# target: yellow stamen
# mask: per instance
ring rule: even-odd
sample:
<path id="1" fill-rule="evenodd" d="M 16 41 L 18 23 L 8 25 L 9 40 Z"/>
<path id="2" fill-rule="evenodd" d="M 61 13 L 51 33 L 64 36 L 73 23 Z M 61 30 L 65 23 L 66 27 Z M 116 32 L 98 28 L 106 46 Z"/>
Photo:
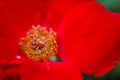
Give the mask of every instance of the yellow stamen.
<path id="1" fill-rule="evenodd" d="M 56 38 L 56 34 L 51 28 L 48 33 L 48 31 L 47 31 L 45 27 L 41 27 L 39 24 L 37 27 L 33 26 L 32 25 L 32 29 L 31 29 L 27 32 L 26 37 L 22 38 L 21 39 L 20 44 L 19 42 L 20 48 L 21 50 L 27 54 L 27 56 L 37 61 L 42 61 L 48 59 L 52 56 L 57 53 L 58 45 L 57 47 Z"/>

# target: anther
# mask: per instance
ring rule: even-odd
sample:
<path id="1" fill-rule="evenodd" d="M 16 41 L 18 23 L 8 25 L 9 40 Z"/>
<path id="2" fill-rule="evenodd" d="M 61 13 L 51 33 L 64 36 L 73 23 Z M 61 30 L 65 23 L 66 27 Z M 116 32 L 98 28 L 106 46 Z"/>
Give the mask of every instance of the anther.
<path id="1" fill-rule="evenodd" d="M 51 27 L 49 31 L 46 31 L 48 30 L 44 27 L 41 27 L 39 24 L 37 27 L 33 25 L 32 27 L 33 28 L 29 30 L 24 38 L 21 38 L 21 40 L 19 44 L 20 45 L 20 49 L 28 55 L 28 57 L 29 57 L 37 61 L 42 61 L 48 59 L 52 56 L 57 53 L 57 50 L 58 46 L 57 48 L 56 38 L 56 34 Z"/>

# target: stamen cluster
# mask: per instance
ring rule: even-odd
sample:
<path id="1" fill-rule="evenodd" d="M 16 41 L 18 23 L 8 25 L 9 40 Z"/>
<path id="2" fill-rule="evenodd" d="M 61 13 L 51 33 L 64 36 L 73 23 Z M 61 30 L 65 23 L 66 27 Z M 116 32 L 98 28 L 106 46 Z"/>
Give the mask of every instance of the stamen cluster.
<path id="1" fill-rule="evenodd" d="M 27 56 L 37 61 L 42 61 L 48 59 L 52 56 L 57 53 L 58 45 L 57 47 L 56 38 L 56 34 L 50 27 L 50 29 L 48 32 L 47 29 L 45 27 L 41 27 L 39 24 L 36 28 L 36 26 L 32 26 L 32 29 L 31 29 L 27 32 L 26 37 L 22 38 L 21 39 L 20 44 L 19 42 L 20 48 L 21 50 L 27 54 Z"/>

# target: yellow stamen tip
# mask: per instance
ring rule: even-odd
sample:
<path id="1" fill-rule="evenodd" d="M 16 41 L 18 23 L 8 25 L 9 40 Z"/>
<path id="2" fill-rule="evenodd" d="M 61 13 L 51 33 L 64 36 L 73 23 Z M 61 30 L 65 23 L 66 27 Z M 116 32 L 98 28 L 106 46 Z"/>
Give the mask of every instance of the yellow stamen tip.
<path id="1" fill-rule="evenodd" d="M 27 54 L 27 56 L 37 61 L 42 61 L 48 59 L 52 56 L 57 53 L 58 46 L 57 45 L 56 38 L 56 34 L 51 28 L 48 32 L 47 29 L 45 27 L 41 27 L 39 24 L 37 27 L 33 25 L 32 28 L 33 29 L 31 29 L 27 32 L 26 37 L 22 38 L 21 39 L 20 44 L 19 42 L 20 48 L 21 50 Z"/>

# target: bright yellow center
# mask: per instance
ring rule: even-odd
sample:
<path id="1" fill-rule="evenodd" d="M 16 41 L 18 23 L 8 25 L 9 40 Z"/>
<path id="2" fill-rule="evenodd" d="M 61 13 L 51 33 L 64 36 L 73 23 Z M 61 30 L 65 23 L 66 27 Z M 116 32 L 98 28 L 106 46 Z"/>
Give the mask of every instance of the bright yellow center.
<path id="1" fill-rule="evenodd" d="M 56 34 L 50 27 L 50 29 L 48 32 L 45 27 L 41 27 L 40 25 L 36 26 L 38 27 L 32 26 L 32 29 L 31 29 L 27 32 L 26 37 L 22 38 L 21 39 L 20 44 L 19 42 L 20 48 L 21 50 L 27 54 L 27 56 L 37 61 L 41 61 L 49 59 L 50 57 L 57 53 L 58 45 L 57 47 L 56 38 Z"/>

